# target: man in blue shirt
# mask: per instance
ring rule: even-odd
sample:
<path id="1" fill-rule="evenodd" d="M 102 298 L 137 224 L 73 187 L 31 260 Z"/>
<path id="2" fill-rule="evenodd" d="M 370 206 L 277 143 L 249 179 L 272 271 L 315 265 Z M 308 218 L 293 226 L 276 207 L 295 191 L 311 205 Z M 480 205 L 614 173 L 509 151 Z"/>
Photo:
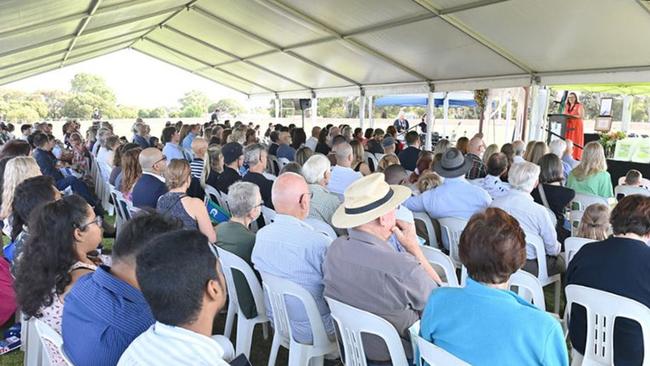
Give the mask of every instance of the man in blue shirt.
<path id="1" fill-rule="evenodd" d="M 136 275 L 136 256 L 150 239 L 160 234 L 179 229 L 183 226 L 177 221 L 152 212 L 134 217 L 121 229 L 120 234 L 113 247 L 112 258 L 112 267 L 102 266 L 93 273 L 79 279 L 66 297 L 63 315 L 62 331 L 65 353 L 75 365 L 115 365 L 124 351 L 134 339 L 154 324 L 155 320 L 147 303 L 140 290 Z"/>
<path id="2" fill-rule="evenodd" d="M 195 124 L 189 132 L 184 138 L 182 142 L 182 148 L 186 150 L 191 151 L 192 149 L 192 143 L 194 140 L 198 135 L 199 134 L 201 125 L 199 124 Z"/>
<path id="3" fill-rule="evenodd" d="M 190 161 L 192 160 L 189 156 L 179 144 L 180 139 L 180 135 L 178 131 L 173 127 L 165 127 L 162 132 L 162 143 L 165 145 L 162 151 L 164 156 L 166 156 L 168 165 L 171 160 L 178 159 L 182 159 Z"/>

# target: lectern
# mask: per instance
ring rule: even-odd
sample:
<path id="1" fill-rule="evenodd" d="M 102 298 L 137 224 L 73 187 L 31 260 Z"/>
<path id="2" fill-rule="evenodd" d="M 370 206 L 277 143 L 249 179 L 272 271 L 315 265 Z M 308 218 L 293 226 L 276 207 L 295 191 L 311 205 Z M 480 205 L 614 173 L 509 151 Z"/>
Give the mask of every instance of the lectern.
<path id="1" fill-rule="evenodd" d="M 567 130 L 567 124 L 569 119 L 575 119 L 576 117 L 572 115 L 564 114 L 547 114 L 548 121 L 547 136 L 547 145 L 553 140 L 553 137 L 565 139 Z"/>

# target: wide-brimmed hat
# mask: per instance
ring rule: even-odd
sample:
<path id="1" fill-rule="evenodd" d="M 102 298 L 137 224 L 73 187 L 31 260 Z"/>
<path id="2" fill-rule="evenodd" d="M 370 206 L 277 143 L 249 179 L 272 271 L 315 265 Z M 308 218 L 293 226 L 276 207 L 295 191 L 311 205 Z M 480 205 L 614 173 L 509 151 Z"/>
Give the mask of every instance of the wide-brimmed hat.
<path id="1" fill-rule="evenodd" d="M 456 148 L 451 148 L 443 154 L 441 161 L 435 163 L 433 168 L 436 173 L 445 178 L 455 178 L 466 174 L 472 166 L 472 162 L 471 158 L 463 156 L 462 152 Z"/>
<path id="2" fill-rule="evenodd" d="M 404 201 L 411 196 L 411 190 L 407 187 L 396 185 L 390 185 L 385 182 L 383 173 L 374 173 L 360 179 L 349 186 L 344 193 L 344 201 L 335 212 L 332 218 L 332 225 L 338 228 L 352 228 L 369 222 L 387 213 L 391 210 L 396 208 Z"/>

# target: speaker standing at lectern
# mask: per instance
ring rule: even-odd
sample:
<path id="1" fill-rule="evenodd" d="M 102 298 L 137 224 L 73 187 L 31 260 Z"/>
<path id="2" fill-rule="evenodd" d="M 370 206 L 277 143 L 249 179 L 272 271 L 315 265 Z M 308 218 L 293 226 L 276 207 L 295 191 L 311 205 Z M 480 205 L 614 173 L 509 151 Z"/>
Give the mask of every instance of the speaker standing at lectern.
<path id="1" fill-rule="evenodd" d="M 583 105 L 579 102 L 576 94 L 571 91 L 568 96 L 564 112 L 567 115 L 571 115 L 575 117 L 567 120 L 566 132 L 565 139 L 571 140 L 577 145 L 584 146 L 583 120 L 584 116 L 584 112 Z M 580 149 L 574 149 L 573 154 L 573 158 L 577 160 L 581 160 L 582 150 Z"/>

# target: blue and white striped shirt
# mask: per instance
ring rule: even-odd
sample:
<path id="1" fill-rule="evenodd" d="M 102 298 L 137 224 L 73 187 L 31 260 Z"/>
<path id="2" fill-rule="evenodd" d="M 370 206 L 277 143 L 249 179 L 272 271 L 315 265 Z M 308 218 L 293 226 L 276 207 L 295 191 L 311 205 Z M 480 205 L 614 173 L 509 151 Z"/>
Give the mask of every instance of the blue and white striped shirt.
<path id="1" fill-rule="evenodd" d="M 277 214 L 273 223 L 264 227 L 257 232 L 255 245 L 251 257 L 253 264 L 258 271 L 289 280 L 298 284 L 311 293 L 315 300 L 322 318 L 327 333 L 333 336 L 335 331 L 329 309 L 324 299 L 323 294 L 324 287 L 322 266 L 328 246 L 332 241 L 326 236 L 316 231 L 308 224 L 292 216 Z M 287 302 L 288 312 L 291 318 L 292 333 L 297 341 L 307 343 L 312 341 L 311 327 L 302 303 L 298 299 L 289 298 Z M 267 315 L 272 317 L 271 308 L 267 305 Z"/>
<path id="2" fill-rule="evenodd" d="M 141 366 L 145 365 L 170 366 L 184 365 L 203 366 L 230 366 L 223 360 L 224 350 L 216 341 L 211 338 L 180 327 L 172 326 L 157 322 L 145 332 L 136 338 L 126 350 L 118 362 L 117 366 Z"/>

